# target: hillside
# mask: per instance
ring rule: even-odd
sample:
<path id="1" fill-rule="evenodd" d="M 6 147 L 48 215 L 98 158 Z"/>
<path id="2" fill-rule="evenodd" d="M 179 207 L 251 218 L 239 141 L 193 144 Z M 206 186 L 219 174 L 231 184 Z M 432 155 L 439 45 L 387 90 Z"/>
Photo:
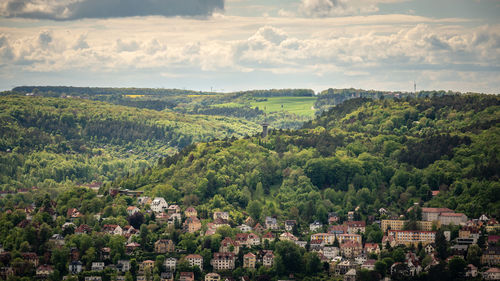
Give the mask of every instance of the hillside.
<path id="1" fill-rule="evenodd" d="M 382 207 L 397 215 L 417 202 L 430 206 L 447 207 L 476 217 L 483 213 L 500 215 L 500 187 L 499 180 L 500 98 L 486 95 L 447 95 L 433 98 L 410 98 L 389 100 L 353 99 L 340 104 L 298 130 L 275 130 L 265 139 L 257 137 L 197 144 L 186 149 L 180 155 L 165 158 L 152 170 L 115 182 L 113 186 L 141 190 L 155 196 L 163 196 L 174 202 L 198 205 L 199 210 L 207 212 L 216 208 L 229 211 L 239 223 L 244 217 L 245 211 L 251 214 L 260 209 L 259 216 L 274 215 L 298 219 L 305 222 L 315 219 L 326 221 L 328 211 L 334 211 L 343 215 L 359 206 L 359 215 L 365 217 Z M 441 193 L 433 198 L 430 191 L 438 191 Z"/>
<path id="2" fill-rule="evenodd" d="M 112 180 L 118 176 L 136 172 L 149 166 L 160 157 L 172 154 L 191 143 L 211 140 L 215 138 L 240 137 L 257 132 L 260 125 L 230 117 L 191 115 L 180 114 L 169 110 L 158 111 L 117 105 L 84 99 L 66 98 L 30 97 L 17 95 L 2 95 L 0 99 L 0 189 L 24 188 L 39 185 L 51 186 L 65 182 L 81 183 Z"/>

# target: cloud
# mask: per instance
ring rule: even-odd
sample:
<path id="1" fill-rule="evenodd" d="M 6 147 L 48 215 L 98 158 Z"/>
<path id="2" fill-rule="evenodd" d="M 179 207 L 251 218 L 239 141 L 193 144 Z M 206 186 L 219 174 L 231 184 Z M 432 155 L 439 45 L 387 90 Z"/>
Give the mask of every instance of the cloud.
<path id="1" fill-rule="evenodd" d="M 387 3 L 402 2 L 408 0 L 302 0 L 298 10 L 301 15 L 308 17 L 326 17 L 341 16 L 361 14 L 372 13 L 379 11 L 378 4 Z"/>
<path id="2" fill-rule="evenodd" d="M 224 0 L 143 0 L 139 1 L 135 0 L 7 0 L 2 4 L 0 4 L 0 15 L 6 17 L 32 18 L 37 19 L 69 20 L 85 18 L 105 18 L 126 17 L 155 15 L 171 17 L 172 16 L 208 16 L 218 10 L 224 10 Z"/>

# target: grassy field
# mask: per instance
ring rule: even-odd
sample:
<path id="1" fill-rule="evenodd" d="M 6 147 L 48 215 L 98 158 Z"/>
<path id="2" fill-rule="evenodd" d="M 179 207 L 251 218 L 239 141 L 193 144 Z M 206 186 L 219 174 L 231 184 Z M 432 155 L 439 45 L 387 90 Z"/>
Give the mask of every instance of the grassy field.
<path id="1" fill-rule="evenodd" d="M 313 106 L 316 100 L 316 97 L 271 97 L 267 99 L 266 97 L 267 101 L 251 102 L 251 107 L 258 107 L 262 110 L 269 113 L 274 112 L 278 112 L 283 110 L 289 112 L 299 115 L 305 116 L 314 117 L 315 109 L 314 111 Z"/>

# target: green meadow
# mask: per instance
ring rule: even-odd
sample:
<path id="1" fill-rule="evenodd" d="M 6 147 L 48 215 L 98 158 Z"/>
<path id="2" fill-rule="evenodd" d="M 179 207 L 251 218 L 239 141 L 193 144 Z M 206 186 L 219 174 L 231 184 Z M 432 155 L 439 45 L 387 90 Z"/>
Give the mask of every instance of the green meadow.
<path id="1" fill-rule="evenodd" d="M 313 107 L 315 102 L 317 98 L 315 97 L 269 97 L 267 98 L 262 98 L 261 101 L 253 101 L 250 103 L 252 107 L 257 107 L 262 110 L 268 113 L 283 111 L 285 111 L 299 115 L 303 116 L 314 117 L 315 111 Z"/>

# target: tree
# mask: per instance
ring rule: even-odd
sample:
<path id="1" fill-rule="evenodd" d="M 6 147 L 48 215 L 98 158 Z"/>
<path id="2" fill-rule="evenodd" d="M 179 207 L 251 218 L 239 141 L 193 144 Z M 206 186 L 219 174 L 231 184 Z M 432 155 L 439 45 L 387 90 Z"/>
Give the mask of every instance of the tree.
<path id="1" fill-rule="evenodd" d="M 260 219 L 261 211 L 262 211 L 261 206 L 261 205 L 258 201 L 252 200 L 254 201 L 250 201 L 250 202 L 247 206 L 247 211 L 250 215 L 251 217 L 257 221 Z"/>
<path id="2" fill-rule="evenodd" d="M 387 265 L 384 261 L 380 261 L 380 260 L 376 262 L 375 263 L 375 271 L 377 271 L 382 277 L 386 277 L 385 276 L 387 269 Z"/>
<path id="3" fill-rule="evenodd" d="M 439 230 L 436 234 L 435 242 L 436 246 L 436 250 L 439 258 L 444 260 L 445 259 L 448 257 L 448 248 L 446 239 L 442 230 Z"/>
<path id="4" fill-rule="evenodd" d="M 279 255 L 280 259 L 277 259 L 277 264 L 278 262 L 277 268 L 280 274 L 286 274 L 299 272 L 300 270 L 304 268 L 303 263 L 301 249 L 295 244 L 289 241 L 280 241 L 276 243 L 275 248 L 276 253 Z"/>
<path id="5" fill-rule="evenodd" d="M 454 257 L 449 261 L 448 265 L 452 280 L 461 280 L 465 277 L 466 263 L 463 258 L 459 257 Z"/>
<path id="6" fill-rule="evenodd" d="M 478 245 L 474 244 L 472 245 L 470 245 L 467 252 L 467 262 L 476 266 L 479 266 L 480 264 L 480 260 L 482 253 L 481 249 Z"/>
<path id="7" fill-rule="evenodd" d="M 321 261 L 316 253 L 312 252 L 306 252 L 308 253 L 304 254 L 304 258 L 305 270 L 306 274 L 310 274 L 313 275 L 321 271 L 322 269 L 322 265 Z"/>
<path id="8" fill-rule="evenodd" d="M 141 226 L 144 222 L 144 216 L 141 212 L 137 212 L 127 218 L 128 221 L 130 225 L 131 225 L 136 229 L 140 229 Z"/>

